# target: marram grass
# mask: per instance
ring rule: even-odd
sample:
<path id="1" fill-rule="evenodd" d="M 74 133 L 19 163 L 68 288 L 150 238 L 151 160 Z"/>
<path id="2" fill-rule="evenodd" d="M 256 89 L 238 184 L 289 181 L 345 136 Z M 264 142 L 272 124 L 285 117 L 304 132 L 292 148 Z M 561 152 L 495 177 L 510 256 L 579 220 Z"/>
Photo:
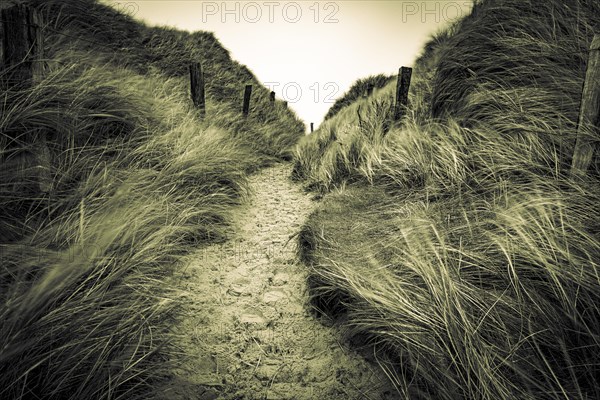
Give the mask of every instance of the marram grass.
<path id="1" fill-rule="evenodd" d="M 146 39 L 170 38 L 171 31 L 147 28 L 93 1 L 46 2 L 39 5 L 54 33 L 46 38 L 48 65 L 43 81 L 28 90 L 3 90 L 0 94 L 0 147 L 2 156 L 0 195 L 0 399 L 151 399 L 160 383 L 177 365 L 176 351 L 170 348 L 170 326 L 177 320 L 178 299 L 169 283 L 180 257 L 205 243 L 224 239 L 232 208 L 245 200 L 248 173 L 288 154 L 290 146 L 302 135 L 297 117 L 282 108 L 272 113 L 268 101 L 257 101 L 253 116 L 244 121 L 233 104 L 235 99 L 223 99 L 209 92 L 206 119 L 201 122 L 189 99 L 187 77 L 172 71 L 151 55 L 158 51 Z M 237 77 L 239 68 L 211 35 L 206 36 L 219 67 L 209 67 L 212 53 L 205 53 L 205 63 L 212 79 L 240 88 L 253 76 Z M 14 169 L 15 163 L 30 164 L 37 149 L 28 142 L 31 135 L 46 136 L 50 159 L 51 192 L 38 191 L 36 168 Z M 179 42 L 171 42 L 174 53 L 190 38 L 185 33 Z M 88 39 L 104 43 L 108 48 L 86 45 Z M 164 58 L 174 57 L 164 45 L 159 52 Z M 115 31 L 98 31 L 99 27 L 111 25 Z M 257 94 L 267 90 L 256 86 Z"/>
<path id="2" fill-rule="evenodd" d="M 309 283 L 314 306 L 333 317 L 342 331 L 374 351 L 380 365 L 396 387 L 401 398 L 448 399 L 590 399 L 600 397 L 600 308 L 600 186 L 595 162 L 584 179 L 571 179 L 569 173 L 576 136 L 576 124 L 589 42 L 600 25 L 600 5 L 590 1 L 546 2 L 478 1 L 471 14 L 434 37 L 415 65 L 407 119 L 400 124 L 390 120 L 395 82 L 377 91 L 368 99 L 359 99 L 338 112 L 294 149 L 294 175 L 308 187 L 325 195 L 325 200 L 306 222 L 299 237 L 299 256 L 310 269 Z"/>

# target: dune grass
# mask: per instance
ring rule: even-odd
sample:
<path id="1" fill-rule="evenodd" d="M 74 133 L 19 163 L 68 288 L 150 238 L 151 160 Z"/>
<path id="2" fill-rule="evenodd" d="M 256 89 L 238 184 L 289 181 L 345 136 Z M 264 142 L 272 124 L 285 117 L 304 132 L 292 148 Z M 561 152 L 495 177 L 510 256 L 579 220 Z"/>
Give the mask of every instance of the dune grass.
<path id="1" fill-rule="evenodd" d="M 395 78 L 392 76 L 387 76 L 383 74 L 379 74 L 377 75 L 373 75 L 365 78 L 359 79 L 352 85 L 344 95 L 337 99 L 328 111 L 324 118 L 326 120 L 331 118 L 339 112 L 340 110 L 356 101 L 358 99 L 366 96 L 369 88 L 374 89 L 383 87 Z"/>
<path id="2" fill-rule="evenodd" d="M 219 98 L 216 83 L 209 89 L 206 120 L 200 121 L 189 99 L 187 76 L 169 70 L 151 55 L 160 51 L 163 58 L 175 57 L 164 43 L 174 31 L 146 27 L 100 4 L 84 1 L 38 3 L 50 30 L 46 40 L 47 70 L 43 80 L 28 90 L 1 89 L 0 142 L 1 153 L 0 216 L 0 398 L 131 399 L 152 397 L 159 382 L 168 377 L 179 361 L 169 346 L 171 324 L 177 320 L 178 299 L 169 283 L 181 257 L 203 244 L 224 239 L 232 208 L 244 201 L 248 189 L 246 175 L 289 154 L 291 145 L 303 134 L 301 121 L 283 107 L 275 110 L 257 94 L 250 118 L 243 119 L 234 99 Z M 241 88 L 248 82 L 254 82 L 256 93 L 266 92 L 251 75 L 239 76 L 242 66 L 230 60 L 216 39 L 211 34 L 213 53 L 205 53 L 204 61 L 212 81 Z M 48 147 L 50 190 L 39 191 L 39 150 L 31 139 L 45 138 Z M 91 46 L 85 40 L 101 41 L 107 48 Z M 183 48 L 192 34 L 184 33 L 181 38 Z M 216 67 L 211 67 L 211 54 L 215 54 Z M 148 44 L 151 37 L 163 44 Z"/>
<path id="3" fill-rule="evenodd" d="M 377 91 L 368 99 L 359 99 L 322 124 L 318 131 L 301 141 L 295 151 L 294 175 L 326 198 L 305 225 L 299 237 L 301 259 L 310 267 L 310 284 L 314 307 L 334 317 L 345 334 L 374 349 L 380 364 L 403 398 L 470 399 L 578 399 L 599 398 L 600 274 L 600 193 L 596 163 L 583 180 L 569 178 L 582 85 L 589 42 L 600 24 L 598 3 L 574 0 L 569 2 L 478 1 L 472 14 L 435 36 L 415 65 L 408 118 L 399 125 L 390 120 L 394 82 Z"/>

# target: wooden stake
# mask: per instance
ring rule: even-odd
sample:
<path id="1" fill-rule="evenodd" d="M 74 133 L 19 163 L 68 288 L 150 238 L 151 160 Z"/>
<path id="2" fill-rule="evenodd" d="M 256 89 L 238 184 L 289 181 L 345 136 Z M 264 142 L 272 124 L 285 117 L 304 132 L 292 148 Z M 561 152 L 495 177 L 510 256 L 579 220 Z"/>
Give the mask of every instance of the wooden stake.
<path id="1" fill-rule="evenodd" d="M 272 91 L 270 93 L 270 102 L 274 104 L 275 100 L 275 93 L 276 92 Z"/>
<path id="2" fill-rule="evenodd" d="M 11 7 L 0 10 L 0 68 L 6 78 L 2 79 L 7 89 L 18 90 L 26 90 L 43 80 L 44 70 L 43 52 L 44 44 L 42 28 L 42 19 L 37 10 L 23 4 L 18 4 Z M 37 185 L 37 189 L 42 192 L 48 192 L 52 189 L 51 162 L 51 154 L 46 142 L 46 132 L 42 129 L 34 129 L 19 138 L 14 138 L 1 162 L 3 163 L 0 169 L 22 183 L 30 179 L 34 179 Z"/>
<path id="3" fill-rule="evenodd" d="M 243 110 L 243 115 L 246 116 L 249 114 L 250 99 L 251 97 L 252 89 L 252 85 L 246 85 L 244 95 Z"/>
<path id="4" fill-rule="evenodd" d="M 205 102 L 205 83 L 202 68 L 200 62 L 195 62 L 190 64 L 189 68 L 190 72 L 190 84 L 191 94 L 192 100 L 194 104 L 199 110 L 200 117 L 204 119 L 206 110 L 205 112 L 206 107 Z"/>
<path id="5" fill-rule="evenodd" d="M 401 121 L 405 114 L 408 103 L 408 96 L 410 85 L 412 72 L 412 68 L 405 67 L 401 67 L 399 71 L 397 83 L 396 96 L 396 102 L 394 116 L 394 121 Z"/>
<path id="6" fill-rule="evenodd" d="M 43 53 L 43 39 L 41 25 L 41 15 L 31 7 L 21 4 L 0 10 L 0 18 L 2 28 L 0 46 L 0 68 L 6 70 L 8 75 L 11 86 L 16 85 L 22 88 L 30 87 L 42 79 L 44 70 Z"/>
<path id="7" fill-rule="evenodd" d="M 595 34 L 590 48 L 585 81 L 583 89 L 577 132 L 577 140 L 573 157 L 571 172 L 572 177 L 578 176 L 581 177 L 585 175 L 593 158 L 594 150 L 594 146 L 592 138 L 598 139 L 600 126 L 600 34 Z"/>
<path id="8" fill-rule="evenodd" d="M 313 133 L 314 131 L 314 123 L 311 122 L 310 125 L 310 132 Z"/>

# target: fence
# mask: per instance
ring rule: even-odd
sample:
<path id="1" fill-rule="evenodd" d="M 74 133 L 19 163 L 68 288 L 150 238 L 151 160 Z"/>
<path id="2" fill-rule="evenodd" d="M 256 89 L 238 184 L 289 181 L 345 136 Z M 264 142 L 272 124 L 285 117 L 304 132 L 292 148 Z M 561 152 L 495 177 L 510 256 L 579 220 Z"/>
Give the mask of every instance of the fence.
<path id="1" fill-rule="evenodd" d="M 0 60 L 1 84 L 9 89 L 26 89 L 42 79 L 44 70 L 43 53 L 43 33 L 41 27 L 41 18 L 35 9 L 22 4 L 18 4 L 0 10 Z M 585 176 L 593 159 L 600 126 L 600 35 L 595 34 L 590 49 L 577 129 L 577 136 L 570 173 L 573 178 Z M 3 152 L 0 167 L 0 176 L 6 176 L 8 170 L 17 169 L 17 176 L 25 171 L 37 171 L 35 179 L 40 190 L 46 192 L 51 189 L 50 171 L 51 167 L 50 153 L 47 146 L 45 132 L 30 132 L 23 139 L 28 145 L 28 151 Z M 401 67 L 398 74 L 393 118 L 395 122 L 401 122 L 406 115 L 412 72 L 412 68 Z M 200 118 L 206 117 L 205 80 L 200 62 L 194 62 L 189 65 L 190 77 L 190 91 L 193 104 L 198 108 Z M 244 117 L 249 116 L 252 91 L 252 85 L 245 85 L 242 112 Z M 275 104 L 275 92 L 271 91 L 269 97 L 270 103 Z M 366 96 L 373 94 L 373 85 L 368 85 Z M 311 123 L 310 128 L 312 133 L 315 125 Z M 288 102 L 283 102 L 285 108 Z"/>
<path id="2" fill-rule="evenodd" d="M 205 79 L 202 70 L 201 62 L 193 62 L 189 65 L 190 79 L 190 91 L 193 104 L 198 108 L 199 112 L 200 118 L 204 118 L 206 114 L 205 85 Z M 250 105 L 253 89 L 253 85 L 245 85 L 244 91 L 242 109 L 242 114 L 245 118 L 250 114 Z M 269 101 L 274 107 L 276 92 L 272 91 L 269 94 Z M 283 102 L 283 106 L 287 108 L 287 102 Z"/>
<path id="3" fill-rule="evenodd" d="M 43 53 L 43 33 L 41 27 L 41 16 L 33 9 L 19 3 L 9 8 L 0 9 L 0 59 L 1 85 L 7 90 L 23 90 L 31 87 L 42 79 L 44 70 Z M 42 130 L 28 131 L 20 138 L 12 137 L 8 138 L 11 143 L 21 142 L 26 145 L 3 149 L 0 167 L 0 176 L 4 177 L 4 182 L 9 182 L 15 185 L 30 181 L 42 192 L 49 192 L 52 188 L 51 165 L 51 156 L 46 141 L 46 133 Z"/>

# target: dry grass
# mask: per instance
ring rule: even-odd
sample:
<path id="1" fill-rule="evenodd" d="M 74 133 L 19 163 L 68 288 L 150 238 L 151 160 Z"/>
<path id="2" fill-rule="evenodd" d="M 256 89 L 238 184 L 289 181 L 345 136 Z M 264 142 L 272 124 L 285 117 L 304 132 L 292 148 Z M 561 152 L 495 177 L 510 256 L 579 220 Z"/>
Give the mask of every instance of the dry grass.
<path id="1" fill-rule="evenodd" d="M 177 361 L 169 347 L 169 326 L 177 317 L 178 298 L 167 282 L 180 257 L 202 244 L 223 239 L 232 208 L 244 200 L 247 174 L 289 153 L 289 148 L 302 133 L 300 122 L 287 110 L 269 114 L 260 100 L 254 106 L 255 115 L 244 122 L 230 102 L 208 95 L 207 120 L 199 121 L 189 99 L 187 78 L 165 70 L 148 55 L 154 50 L 142 45 L 148 29 L 94 2 L 46 2 L 42 8 L 51 27 L 72 36 L 49 35 L 47 43 L 48 71 L 42 82 L 27 90 L 1 90 L 0 143 L 2 162 L 0 192 L 0 304 L 0 397 L 8 399 L 51 398 L 94 399 L 127 399 L 152 397 L 156 383 L 168 376 Z M 48 193 L 37 190 L 35 168 L 24 169 L 18 175 L 10 165 L 19 160 L 31 160 L 38 151 L 28 140 L 33 134 L 46 136 L 49 150 L 52 190 Z M 239 66 L 232 64 L 211 78 L 242 88 L 246 81 L 236 77 Z M 82 39 L 100 40 L 108 46 L 131 46 L 124 56 L 118 58 L 107 49 L 86 47 Z M 97 34 L 96 28 L 110 25 L 119 31 Z M 222 49 L 213 37 L 213 48 Z M 260 115 L 270 115 L 267 122 Z M 122 43 L 110 41 L 125 38 Z"/>
<path id="2" fill-rule="evenodd" d="M 583 181 L 568 178 L 573 149 L 586 55 L 573 52 L 587 48 L 600 14 L 597 3 L 582 1 L 536 3 L 511 1 L 485 1 L 475 6 L 473 14 L 436 36 L 417 63 L 410 97 L 411 113 L 401 126 L 389 125 L 393 83 L 375 93 L 371 98 L 358 100 L 322 125 L 315 135 L 302 140 L 295 152 L 295 175 L 326 196 L 321 208 L 309 218 L 300 236 L 300 257 L 310 266 L 313 301 L 317 308 L 336 317 L 342 330 L 376 349 L 381 365 L 404 398 L 534 399 L 599 398 L 600 264 L 598 167 L 593 166 Z"/>

